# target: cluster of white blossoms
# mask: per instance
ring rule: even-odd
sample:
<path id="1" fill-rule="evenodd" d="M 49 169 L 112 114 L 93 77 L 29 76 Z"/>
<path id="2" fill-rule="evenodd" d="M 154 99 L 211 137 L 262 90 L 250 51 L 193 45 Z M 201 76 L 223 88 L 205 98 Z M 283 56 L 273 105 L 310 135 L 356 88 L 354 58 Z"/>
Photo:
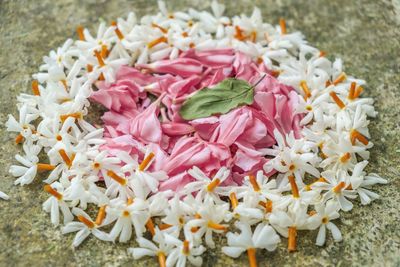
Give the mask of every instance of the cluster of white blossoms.
<path id="1" fill-rule="evenodd" d="M 100 240 L 125 242 L 136 238 L 137 246 L 128 250 L 136 260 L 144 256 L 158 257 L 160 266 L 184 266 L 188 261 L 195 266 L 201 266 L 203 252 L 215 248 L 215 237 L 226 236 L 228 244 L 221 249 L 227 256 L 236 257 L 247 251 L 250 266 L 256 266 L 256 250 L 273 251 L 283 237 L 288 238 L 288 251 L 295 251 L 297 231 L 319 229 L 316 244 L 321 246 L 325 244 L 327 228 L 331 233 L 334 241 L 340 241 L 343 235 L 333 221 L 340 217 L 340 211 L 350 211 L 358 198 L 365 205 L 379 197 L 369 189 L 372 185 L 387 182 L 375 174 L 367 174 L 364 169 L 368 163 L 369 149 L 373 144 L 369 141 L 368 118 L 376 115 L 371 98 L 359 98 L 365 82 L 344 73 L 341 59 L 330 61 L 321 51 L 307 44 L 301 32 L 287 33 L 284 19 L 276 27 L 263 22 L 260 10 L 256 7 L 250 16 L 243 15 L 230 18 L 223 15 L 224 6 L 214 1 L 211 5 L 212 12 L 190 9 L 186 12 L 170 12 L 163 1 L 159 1 L 160 12 L 153 16 L 144 16 L 139 20 L 133 13 L 108 25 L 101 23 L 95 36 L 81 26 L 77 29 L 79 41 L 68 39 L 62 46 L 45 57 L 39 73 L 33 75 L 32 93 L 18 96 L 19 120 L 10 115 L 6 124 L 9 131 L 16 133 L 15 143 L 22 143 L 23 153 L 14 156 L 18 163 L 10 167 L 10 173 L 17 178 L 15 184 L 25 185 L 31 183 L 39 173 L 47 173 L 44 189 L 51 196 L 43 203 L 43 209 L 50 214 L 51 222 L 57 226 L 63 220 L 62 233 L 77 232 L 72 246 L 79 246 L 91 233 Z M 168 57 L 173 59 L 189 49 L 205 50 L 227 47 L 240 51 L 265 64 L 282 83 L 292 86 L 303 97 L 296 112 L 305 114 L 302 120 L 302 137 L 297 139 L 291 134 L 283 137 L 277 130 L 274 134 L 278 144 L 261 152 L 271 159 L 256 175 L 248 175 L 241 186 L 220 186 L 231 171 L 224 167 L 213 177 L 208 177 L 195 166 L 189 173 L 195 180 L 178 192 L 157 190 L 159 182 L 168 178 L 164 172 L 148 172 L 155 155 L 148 147 L 145 151 L 145 159 L 138 163 L 138 158 L 123 152 L 113 156 L 99 149 L 104 142 L 103 130 L 84 120 L 90 109 L 89 97 L 93 91 L 93 84 L 100 79 L 112 83 L 118 68 L 122 65 L 153 62 Z M 84 210 L 99 210 L 95 219 Z M 47 154 L 48 162 L 40 161 L 39 153 Z M 277 172 L 274 177 L 266 177 L 264 173 Z M 3 192 L 0 197 L 8 198 Z"/>

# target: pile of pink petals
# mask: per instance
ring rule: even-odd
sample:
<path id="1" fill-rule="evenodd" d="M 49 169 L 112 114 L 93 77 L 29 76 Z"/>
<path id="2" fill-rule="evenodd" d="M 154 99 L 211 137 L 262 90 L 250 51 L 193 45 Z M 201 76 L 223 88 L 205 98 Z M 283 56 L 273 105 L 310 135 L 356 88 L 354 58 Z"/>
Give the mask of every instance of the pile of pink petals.
<path id="1" fill-rule="evenodd" d="M 258 64 L 249 57 L 239 52 L 235 52 L 231 49 L 219 49 L 207 51 L 200 51 L 191 50 L 181 54 L 179 58 L 172 60 L 163 60 L 148 64 L 139 64 L 134 67 L 124 66 L 119 69 L 115 84 L 97 83 L 98 90 L 93 93 L 91 99 L 103 105 L 109 110 L 102 117 L 104 123 L 106 144 L 101 147 L 114 154 L 122 150 L 143 159 L 145 148 L 150 148 L 155 155 L 155 159 L 149 171 L 165 171 L 169 178 L 160 184 L 160 190 L 172 189 L 178 190 L 194 179 L 186 172 L 195 165 L 211 178 L 223 165 L 231 170 L 231 176 L 223 183 L 226 185 L 241 184 L 244 176 L 259 171 L 268 160 L 262 152 L 276 143 L 273 133 L 275 129 L 284 134 L 293 131 L 296 137 L 300 136 L 300 125 L 301 115 L 295 112 L 299 97 L 293 88 L 280 83 L 262 63 Z M 225 114 L 187 121 L 181 118 L 179 111 L 183 102 L 197 91 L 214 85 L 229 77 L 245 80 L 253 85 L 268 73 L 255 88 L 254 101 L 252 105 L 238 107 Z"/>

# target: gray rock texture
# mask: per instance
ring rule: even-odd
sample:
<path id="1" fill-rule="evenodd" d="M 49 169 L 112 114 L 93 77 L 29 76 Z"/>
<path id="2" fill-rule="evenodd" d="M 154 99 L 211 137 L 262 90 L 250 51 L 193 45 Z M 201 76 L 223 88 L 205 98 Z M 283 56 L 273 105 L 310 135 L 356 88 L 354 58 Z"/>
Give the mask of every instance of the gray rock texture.
<path id="1" fill-rule="evenodd" d="M 367 80 L 368 84 L 364 95 L 375 98 L 379 116 L 371 121 L 370 127 L 374 142 L 368 171 L 379 173 L 391 182 L 387 185 L 374 188 L 382 197 L 369 206 L 356 205 L 352 212 L 344 214 L 339 223 L 344 239 L 342 243 L 333 243 L 332 238 L 328 238 L 326 246 L 321 248 L 314 245 L 316 232 L 300 233 L 297 253 L 288 254 L 285 240 L 274 253 L 258 253 L 258 260 L 261 266 L 400 266 L 400 214 L 399 210 L 400 192 L 400 149 L 399 144 L 400 88 L 400 2 L 396 0 L 369 1 L 365 0 L 305 1 L 277 0 L 247 1 L 226 1 L 228 15 L 251 11 L 254 4 L 260 7 L 267 21 L 276 24 L 281 16 L 287 19 L 289 31 L 300 30 L 305 34 L 310 43 L 327 52 L 330 57 L 340 56 L 345 62 L 346 72 Z M 100 20 L 110 21 L 120 16 L 125 16 L 131 9 L 139 16 L 157 11 L 156 1 L 151 0 L 119 1 L 97 0 L 30 0 L 0 0 L 0 132 L 0 189 L 10 194 L 10 201 L 0 201 L 0 266 L 156 266 L 157 262 L 150 258 L 135 262 L 126 252 L 127 245 L 103 243 L 91 238 L 75 251 L 70 246 L 73 235 L 62 236 L 59 230 L 52 227 L 48 215 L 41 210 L 41 205 L 47 196 L 42 190 L 41 176 L 31 185 L 24 187 L 13 187 L 13 179 L 8 173 L 8 169 L 13 160 L 13 156 L 21 149 L 12 142 L 14 136 L 5 131 L 4 126 L 8 113 L 16 113 L 16 94 L 30 91 L 30 76 L 37 71 L 43 56 L 63 43 L 66 38 L 75 37 L 75 27 L 80 24 L 93 30 Z M 205 254 L 204 266 L 247 266 L 247 259 L 244 255 L 238 259 L 234 260 L 222 255 L 219 248 Z M 188 1 L 170 0 L 167 6 L 177 11 L 187 6 L 206 8 L 210 5 L 208 0 L 196 0 Z"/>

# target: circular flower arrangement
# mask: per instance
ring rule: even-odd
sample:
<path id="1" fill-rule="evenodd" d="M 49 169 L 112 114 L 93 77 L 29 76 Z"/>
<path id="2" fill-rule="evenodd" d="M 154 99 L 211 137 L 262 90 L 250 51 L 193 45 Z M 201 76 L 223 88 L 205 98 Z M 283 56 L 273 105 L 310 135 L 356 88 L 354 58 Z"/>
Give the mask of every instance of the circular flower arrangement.
<path id="1" fill-rule="evenodd" d="M 227 256 L 236 257 L 247 251 L 250 266 L 257 266 L 256 250 L 275 250 L 282 237 L 288 238 L 288 251 L 295 251 L 297 231 L 318 229 L 316 244 L 321 246 L 325 244 L 327 228 L 336 242 L 342 239 L 341 232 L 332 221 L 340 217 L 339 211 L 350 211 L 356 198 L 366 205 L 379 196 L 368 188 L 387 181 L 375 174 L 368 174 L 363 170 L 368 163 L 370 147 L 367 118 L 376 116 L 371 98 L 359 98 L 365 81 L 344 74 L 341 59 L 330 61 L 323 52 L 307 44 L 300 32 L 288 33 L 283 19 L 276 28 L 262 21 L 260 10 L 255 8 L 250 17 L 243 15 L 230 18 L 223 16 L 224 6 L 214 1 L 211 6 L 213 13 L 191 9 L 186 12 L 169 12 L 163 2 L 159 1 L 160 14 L 138 18 L 132 13 L 108 26 L 102 22 L 95 37 L 83 27 L 77 27 L 79 41 L 67 40 L 64 45 L 45 57 L 39 73 L 33 75 L 32 95 L 22 94 L 18 97 L 19 121 L 10 115 L 7 124 L 8 130 L 17 133 L 15 143 L 23 143 L 23 154 L 15 157 L 19 164 L 11 166 L 10 173 L 17 178 L 15 184 L 30 184 L 38 172 L 47 172 L 44 189 L 50 196 L 42 205 L 54 225 L 59 225 L 61 211 L 63 222 L 62 233 L 77 232 L 72 246 L 78 246 L 91 234 L 102 240 L 125 242 L 136 237 L 137 246 L 128 250 L 136 260 L 144 256 L 157 256 L 160 266 L 184 266 L 187 262 L 200 267 L 204 251 L 215 247 L 214 236 L 226 236 L 227 244 L 221 249 Z M 90 100 L 99 103 L 109 110 L 102 116 L 103 126 L 91 124 L 84 119 L 90 111 Z M 38 161 L 41 151 L 48 156 L 48 162 Z M 90 216 L 84 210 L 97 211 L 97 217 Z"/>

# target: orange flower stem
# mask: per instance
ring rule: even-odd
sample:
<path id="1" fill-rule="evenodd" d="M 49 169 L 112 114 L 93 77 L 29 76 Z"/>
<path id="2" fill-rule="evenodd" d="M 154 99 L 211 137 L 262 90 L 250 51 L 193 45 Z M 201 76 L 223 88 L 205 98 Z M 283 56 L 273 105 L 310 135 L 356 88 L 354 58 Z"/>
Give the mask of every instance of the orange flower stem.
<path id="1" fill-rule="evenodd" d="M 296 251 L 296 243 L 297 231 L 296 227 L 289 227 L 288 232 L 288 248 L 289 252 L 293 252 Z"/>
<path id="2" fill-rule="evenodd" d="M 289 182 L 291 186 L 292 192 L 293 197 L 295 198 L 299 198 L 299 192 L 295 179 L 296 178 L 292 175 L 288 176 Z"/>
<path id="3" fill-rule="evenodd" d="M 61 200 L 62 198 L 62 194 L 57 191 L 54 189 L 49 185 L 45 185 L 44 187 L 44 191 L 50 194 L 56 198 L 56 199 Z"/>
<path id="4" fill-rule="evenodd" d="M 250 267 L 257 267 L 258 265 L 257 266 L 256 252 L 255 248 L 248 248 L 247 251 L 248 258 L 249 264 Z"/>
<path id="5" fill-rule="evenodd" d="M 104 205 L 100 207 L 96 218 L 95 224 L 97 225 L 101 225 L 106 215 L 106 205 Z"/>
<path id="6" fill-rule="evenodd" d="M 164 253 L 163 252 L 159 252 L 158 254 L 158 258 L 159 266 L 162 267 L 166 267 L 166 257 Z"/>
<path id="7" fill-rule="evenodd" d="M 281 30 L 281 34 L 283 35 L 287 33 L 286 24 L 286 23 L 285 19 L 281 18 L 280 18 L 279 22 Z"/>
<path id="8" fill-rule="evenodd" d="M 146 227 L 153 237 L 155 234 L 155 229 L 154 224 L 151 218 L 150 217 L 146 223 Z"/>
<path id="9" fill-rule="evenodd" d="M 139 168 L 140 171 L 144 171 L 152 159 L 153 159 L 155 155 L 152 151 L 150 154 L 145 157 L 143 161 L 140 163 Z"/>
<path id="10" fill-rule="evenodd" d="M 37 169 L 39 170 L 50 171 L 55 169 L 55 166 L 53 165 L 42 163 L 38 163 L 37 165 Z"/>

